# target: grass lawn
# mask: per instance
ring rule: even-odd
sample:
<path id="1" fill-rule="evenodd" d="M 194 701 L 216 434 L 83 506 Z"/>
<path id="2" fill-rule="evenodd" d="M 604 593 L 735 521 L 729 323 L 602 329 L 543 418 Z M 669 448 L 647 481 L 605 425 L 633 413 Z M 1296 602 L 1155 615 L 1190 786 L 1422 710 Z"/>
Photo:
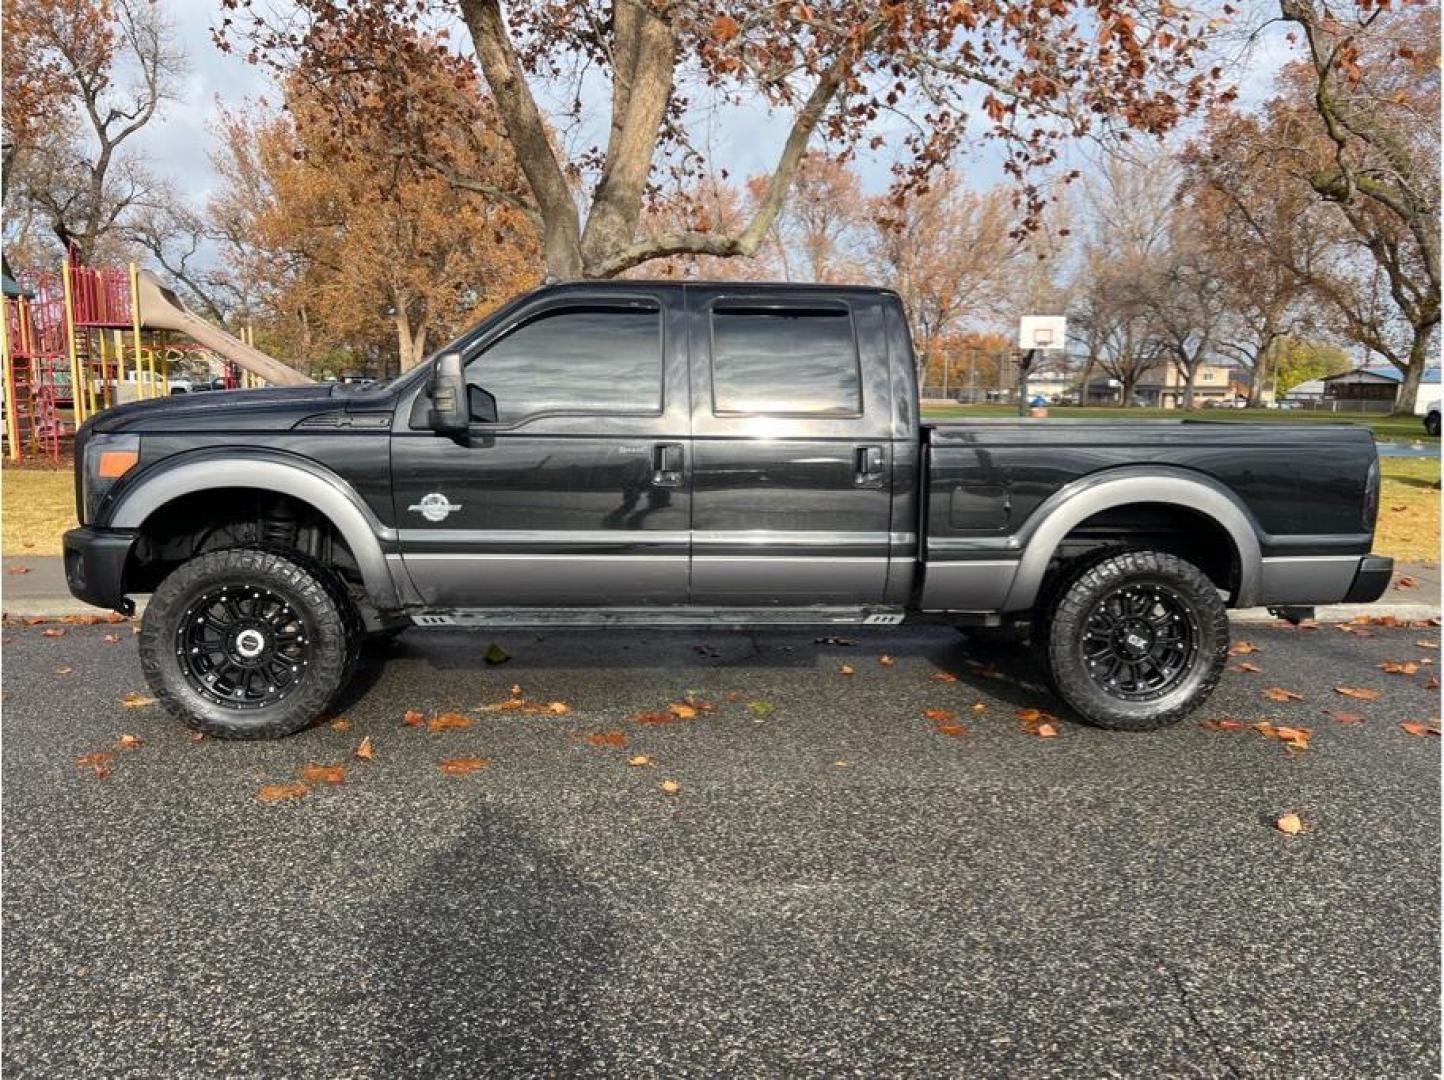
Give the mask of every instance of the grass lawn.
<path id="1" fill-rule="evenodd" d="M 1440 508 L 1440 460 L 1436 458 L 1386 458 L 1381 459 L 1383 486 L 1375 550 L 1402 561 L 1439 563 Z M 60 555 L 60 535 L 75 524 L 72 473 L 67 469 L 5 468 L 0 476 L 3 487 L 3 538 L 0 547 L 5 555 Z"/>
<path id="2" fill-rule="evenodd" d="M 1201 409 L 1189 414 L 1178 410 L 1092 406 L 1084 407 L 1054 406 L 1050 408 L 1050 417 L 1069 419 L 1167 419 L 1178 420 L 1188 417 L 1202 420 L 1234 422 L 1325 423 L 1358 423 L 1371 427 L 1380 441 L 1424 442 L 1439 443 L 1439 438 L 1426 436 L 1421 418 L 1380 415 L 1340 414 L 1307 411 L 1252 409 Z M 1016 407 L 1005 405 L 939 405 L 923 407 L 923 416 L 929 419 L 945 419 L 959 417 L 1016 417 Z"/>

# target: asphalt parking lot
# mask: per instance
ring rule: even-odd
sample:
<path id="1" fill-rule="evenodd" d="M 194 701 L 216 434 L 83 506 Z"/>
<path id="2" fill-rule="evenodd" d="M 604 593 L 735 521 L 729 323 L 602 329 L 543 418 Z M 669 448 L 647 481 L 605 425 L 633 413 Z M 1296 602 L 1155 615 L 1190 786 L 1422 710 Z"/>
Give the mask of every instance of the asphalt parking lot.
<path id="1" fill-rule="evenodd" d="M 1436 629 L 1315 630 L 1239 627 L 1258 672 L 1231 672 L 1201 719 L 1266 720 L 1312 730 L 1303 752 L 1250 730 L 1209 730 L 1194 722 L 1148 736 L 1107 734 L 1061 719 L 1054 739 L 1025 732 L 1019 710 L 1059 710 L 1015 653 L 969 650 L 952 630 L 838 631 L 857 644 L 818 643 L 822 631 L 505 633 L 506 664 L 481 662 L 492 635 L 414 630 L 384 650 L 344 709 L 346 731 L 327 725 L 276 744 L 197 742 L 156 706 L 122 707 L 125 694 L 145 691 L 128 626 L 7 626 L 3 634 L 3 1065 L 6 1076 L 795 1075 L 1429 1077 L 1439 1072 L 1439 741 L 1398 726 L 1435 717 Z M 262 787 L 294 783 L 307 764 L 346 766 L 342 784 L 312 783 L 300 797 L 261 802 Z M 464 715 L 471 723 L 435 732 L 403 723 L 407 710 Z M 473 710 L 513 699 L 512 685 L 542 709 Z M 487 763 L 455 776 L 439 764 L 471 757 Z M 1274 822 L 1292 811 L 1305 831 L 1285 836 Z M 1379 690 L 1377 700 L 1344 698 L 1334 686 Z M 1422 664 L 1413 675 L 1385 674 L 1383 661 Z M 1267 688 L 1295 690 L 1303 700 L 1268 701 Z M 101 777 L 76 759 L 105 752 Z M 668 707 L 690 701 L 698 715 L 678 720 Z"/>

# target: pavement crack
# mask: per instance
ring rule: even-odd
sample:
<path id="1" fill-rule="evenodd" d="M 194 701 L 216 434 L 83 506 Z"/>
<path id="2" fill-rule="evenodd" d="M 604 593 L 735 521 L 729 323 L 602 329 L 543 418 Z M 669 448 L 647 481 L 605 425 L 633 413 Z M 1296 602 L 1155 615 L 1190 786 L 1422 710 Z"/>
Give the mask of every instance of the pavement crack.
<path id="1" fill-rule="evenodd" d="M 1230 1077 L 1238 1077 L 1242 1075 L 1223 1053 L 1209 1026 L 1195 1009 L 1191 993 L 1178 970 L 1161 956 L 1155 956 L 1156 960 L 1162 972 L 1171 980 L 1178 998 L 1192 1024 L 1200 1031 L 1217 1061 Z"/>

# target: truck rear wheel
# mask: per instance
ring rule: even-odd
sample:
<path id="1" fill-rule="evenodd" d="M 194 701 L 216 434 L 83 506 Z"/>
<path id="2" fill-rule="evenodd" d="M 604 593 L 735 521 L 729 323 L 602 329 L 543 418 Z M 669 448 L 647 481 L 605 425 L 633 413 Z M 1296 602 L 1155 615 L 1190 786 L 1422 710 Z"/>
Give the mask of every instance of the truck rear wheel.
<path id="1" fill-rule="evenodd" d="M 168 710 L 198 731 L 223 739 L 266 739 L 293 734 L 314 722 L 349 681 L 359 652 L 361 623 L 341 584 L 323 567 L 296 553 L 250 548 L 232 548 L 204 554 L 180 566 L 159 585 L 145 610 L 139 644 L 143 671 L 152 690 Z"/>
<path id="2" fill-rule="evenodd" d="M 1055 691 L 1087 723 L 1111 730 L 1144 731 L 1171 725 L 1201 705 L 1216 687 L 1226 661 L 1229 629 L 1226 608 L 1214 584 L 1194 565 L 1166 552 L 1132 550 L 1109 553 L 1076 568 L 1058 585 L 1036 638 Z"/>

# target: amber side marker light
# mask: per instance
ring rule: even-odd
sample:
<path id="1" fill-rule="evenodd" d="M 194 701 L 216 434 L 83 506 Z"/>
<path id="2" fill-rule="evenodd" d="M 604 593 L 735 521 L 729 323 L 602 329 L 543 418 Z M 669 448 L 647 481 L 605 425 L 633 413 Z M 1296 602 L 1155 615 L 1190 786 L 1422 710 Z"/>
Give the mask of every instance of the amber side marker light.
<path id="1" fill-rule="evenodd" d="M 138 450 L 107 450 L 100 453 L 97 471 L 97 475 L 102 478 L 114 479 L 122 476 L 138 463 Z"/>

